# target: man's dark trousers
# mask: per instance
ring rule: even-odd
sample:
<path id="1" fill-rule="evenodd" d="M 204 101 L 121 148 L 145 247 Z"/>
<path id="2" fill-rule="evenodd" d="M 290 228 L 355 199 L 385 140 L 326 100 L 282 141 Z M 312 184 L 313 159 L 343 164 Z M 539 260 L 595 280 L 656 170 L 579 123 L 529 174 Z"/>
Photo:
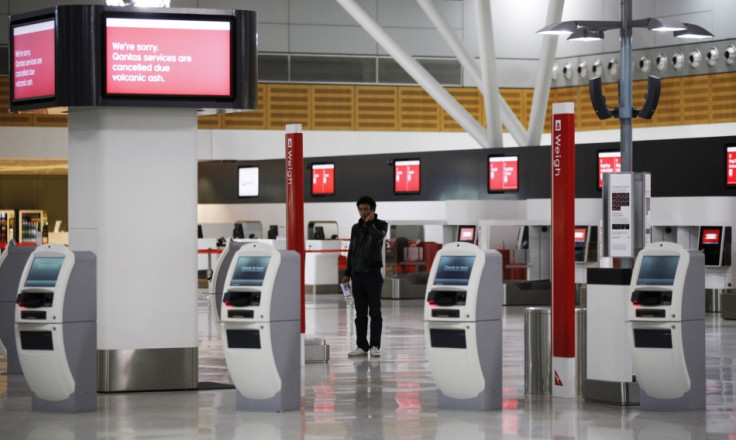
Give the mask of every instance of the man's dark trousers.
<path id="1" fill-rule="evenodd" d="M 381 342 L 382 323 L 381 306 L 381 294 L 383 279 L 380 271 L 354 273 L 351 278 L 353 291 L 354 303 L 356 311 L 355 326 L 356 324 L 356 345 L 363 350 L 368 351 L 372 347 L 380 348 Z M 370 343 L 367 339 L 368 320 L 370 314 Z"/>

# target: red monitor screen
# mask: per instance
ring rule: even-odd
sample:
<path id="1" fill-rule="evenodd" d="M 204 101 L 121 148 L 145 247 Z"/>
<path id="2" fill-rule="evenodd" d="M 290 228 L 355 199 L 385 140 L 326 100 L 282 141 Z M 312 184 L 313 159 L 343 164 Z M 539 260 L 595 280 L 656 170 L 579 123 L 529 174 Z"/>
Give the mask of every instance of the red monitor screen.
<path id="1" fill-rule="evenodd" d="M 613 152 L 598 152 L 598 187 L 600 190 L 603 186 L 603 174 L 612 172 L 617 173 L 621 172 L 621 156 L 620 152 L 617 151 Z"/>
<path id="2" fill-rule="evenodd" d="M 736 146 L 726 146 L 726 186 L 736 186 Z"/>
<path id="3" fill-rule="evenodd" d="M 412 160 L 396 160 L 394 163 L 394 191 L 396 194 L 415 193 L 419 193 L 421 189 L 421 181 L 420 177 L 421 163 L 419 159 Z"/>
<path id="4" fill-rule="evenodd" d="M 322 164 L 312 164 L 312 195 L 335 195 L 335 177 L 334 175 L 335 165 L 331 163 L 326 163 Z"/>
<path id="5" fill-rule="evenodd" d="M 13 74 L 13 100 L 21 100 L 37 98 L 53 97 L 55 93 L 55 30 L 54 19 L 14 27 L 12 32 L 13 38 L 12 70 Z"/>
<path id="6" fill-rule="evenodd" d="M 460 226 L 458 236 L 458 241 L 462 242 L 475 243 L 475 238 L 476 226 Z"/>
<path id="7" fill-rule="evenodd" d="M 721 230 L 719 229 L 707 229 L 705 227 L 702 231 L 701 243 L 705 245 L 712 244 L 716 245 L 720 244 L 720 240 Z"/>
<path id="8" fill-rule="evenodd" d="M 106 91 L 107 95 L 186 96 L 228 96 L 232 93 L 231 70 L 231 22 L 227 20 L 200 20 L 106 17 L 106 54 L 105 75 Z"/>
<path id="9" fill-rule="evenodd" d="M 518 190 L 518 156 L 490 156 L 488 159 L 489 162 L 488 169 L 489 182 L 488 187 L 488 192 L 510 191 L 514 191 Z"/>
<path id="10" fill-rule="evenodd" d="M 574 241 L 577 242 L 586 242 L 587 228 L 575 228 L 574 231 Z"/>

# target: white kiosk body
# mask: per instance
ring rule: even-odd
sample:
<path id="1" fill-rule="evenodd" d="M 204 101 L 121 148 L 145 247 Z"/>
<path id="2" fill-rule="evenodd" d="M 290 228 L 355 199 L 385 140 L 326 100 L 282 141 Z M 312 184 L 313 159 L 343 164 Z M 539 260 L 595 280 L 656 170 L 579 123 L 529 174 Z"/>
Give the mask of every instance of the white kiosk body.
<path id="1" fill-rule="evenodd" d="M 51 244 L 37 247 L 30 256 L 23 270 L 19 285 L 15 315 L 15 336 L 22 371 L 32 392 L 32 410 L 66 412 L 96 411 L 97 407 L 96 261 L 96 256 L 89 251 L 73 252 L 63 245 Z"/>
<path id="2" fill-rule="evenodd" d="M 427 283 L 424 314 L 426 342 L 431 373 L 438 388 L 438 409 L 479 410 L 501 409 L 502 405 L 502 258 L 496 250 L 483 251 L 473 244 L 460 242 L 446 244 L 435 256 Z"/>
<path id="3" fill-rule="evenodd" d="M 233 257 L 227 273 L 221 318 L 223 325 L 222 338 L 226 361 L 230 374 L 237 391 L 237 409 L 278 412 L 301 409 L 301 366 L 300 261 L 299 254 L 293 251 L 280 251 L 265 243 L 244 243 Z"/>
<path id="4" fill-rule="evenodd" d="M 7 361 L 7 374 L 11 375 L 22 373 L 18 357 L 18 352 L 15 339 L 15 313 L 18 287 L 23 270 L 30 255 L 35 250 L 35 246 L 20 246 L 11 241 L 0 256 L 0 346 Z"/>
<path id="5" fill-rule="evenodd" d="M 689 410 L 705 408 L 705 351 L 704 294 L 705 270 L 703 253 L 693 250 L 686 250 L 678 244 L 667 242 L 658 242 L 647 245 L 637 256 L 631 280 L 631 301 L 629 312 L 631 355 L 640 389 L 640 408 L 652 410 Z"/>
<path id="6" fill-rule="evenodd" d="M 210 304 L 214 317 L 214 323 L 219 325 L 221 321 L 221 315 L 222 297 L 225 290 L 225 284 L 228 271 L 234 255 L 242 246 L 246 242 L 229 239 L 218 259 L 212 273 L 212 278 L 209 285 L 208 292 L 210 295 Z"/>

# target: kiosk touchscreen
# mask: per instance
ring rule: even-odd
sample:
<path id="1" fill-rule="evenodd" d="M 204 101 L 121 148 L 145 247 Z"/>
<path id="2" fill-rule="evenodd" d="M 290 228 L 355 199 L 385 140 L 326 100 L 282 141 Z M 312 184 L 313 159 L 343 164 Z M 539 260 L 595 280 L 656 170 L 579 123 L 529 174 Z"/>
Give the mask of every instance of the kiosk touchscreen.
<path id="1" fill-rule="evenodd" d="M 430 272 L 426 291 L 424 315 L 430 369 L 438 388 L 438 409 L 487 410 L 501 408 L 502 341 L 501 336 L 502 295 L 502 258 L 497 251 L 483 251 L 473 244 L 460 242 L 448 243 L 437 253 Z"/>
<path id="2" fill-rule="evenodd" d="M 222 335 L 226 361 L 233 382 L 237 389 L 237 409 L 278 412 L 299 409 L 301 405 L 301 378 L 300 363 L 301 343 L 300 282 L 300 257 L 295 251 L 279 251 L 269 244 L 256 242 L 244 243 L 232 257 L 227 273 L 222 301 L 221 318 L 224 330 Z"/>
<path id="3" fill-rule="evenodd" d="M 18 287 L 15 316 L 15 335 L 21 369 L 32 392 L 32 410 L 43 411 L 76 412 L 97 410 L 96 272 L 96 256 L 90 252 L 73 252 L 63 245 L 50 244 L 37 247 L 30 256 L 23 270 Z"/>
<path id="4" fill-rule="evenodd" d="M 22 374 L 21 370 L 15 338 L 15 312 L 19 281 L 28 258 L 35 249 L 35 245 L 27 246 L 18 246 L 13 239 L 0 256 L 0 346 L 4 346 L 3 353 L 7 361 L 7 374 Z"/>
<path id="5" fill-rule="evenodd" d="M 637 379 L 641 390 L 640 403 L 642 409 L 666 410 L 705 409 L 705 333 L 704 312 L 705 270 L 703 253 L 695 250 L 686 250 L 676 243 L 659 242 L 647 245 L 638 255 L 633 271 L 630 289 L 631 301 L 629 312 L 631 354 Z"/>

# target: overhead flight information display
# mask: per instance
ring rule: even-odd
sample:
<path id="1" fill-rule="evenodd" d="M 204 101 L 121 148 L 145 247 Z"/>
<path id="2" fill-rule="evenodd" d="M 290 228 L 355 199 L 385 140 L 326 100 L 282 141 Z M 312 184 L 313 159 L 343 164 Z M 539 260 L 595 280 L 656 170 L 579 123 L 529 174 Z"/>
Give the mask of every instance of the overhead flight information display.
<path id="1" fill-rule="evenodd" d="M 198 96 L 229 96 L 231 92 L 231 22 L 227 20 L 201 20 L 107 17 L 106 22 L 106 93 L 113 95 L 175 95 Z"/>
<path id="2" fill-rule="evenodd" d="M 394 163 L 394 192 L 397 194 L 412 194 L 419 193 L 421 189 L 421 163 L 419 159 L 413 160 L 396 160 Z"/>
<path id="3" fill-rule="evenodd" d="M 324 163 L 320 164 L 312 164 L 312 195 L 335 195 L 335 167 L 334 163 Z"/>
<path id="4" fill-rule="evenodd" d="M 603 174 L 608 173 L 621 173 L 621 153 L 618 151 L 610 151 L 606 152 L 598 152 L 598 187 L 600 190 L 603 186 Z"/>
<path id="5" fill-rule="evenodd" d="M 488 159 L 488 169 L 489 183 L 488 192 L 511 191 L 517 191 L 519 187 L 518 184 L 518 156 L 490 156 Z"/>
<path id="6" fill-rule="evenodd" d="M 12 67 L 14 100 L 20 100 L 38 98 L 51 97 L 55 96 L 55 29 L 54 20 L 48 20 L 35 23 L 17 26 L 12 29 L 13 40 Z"/>

